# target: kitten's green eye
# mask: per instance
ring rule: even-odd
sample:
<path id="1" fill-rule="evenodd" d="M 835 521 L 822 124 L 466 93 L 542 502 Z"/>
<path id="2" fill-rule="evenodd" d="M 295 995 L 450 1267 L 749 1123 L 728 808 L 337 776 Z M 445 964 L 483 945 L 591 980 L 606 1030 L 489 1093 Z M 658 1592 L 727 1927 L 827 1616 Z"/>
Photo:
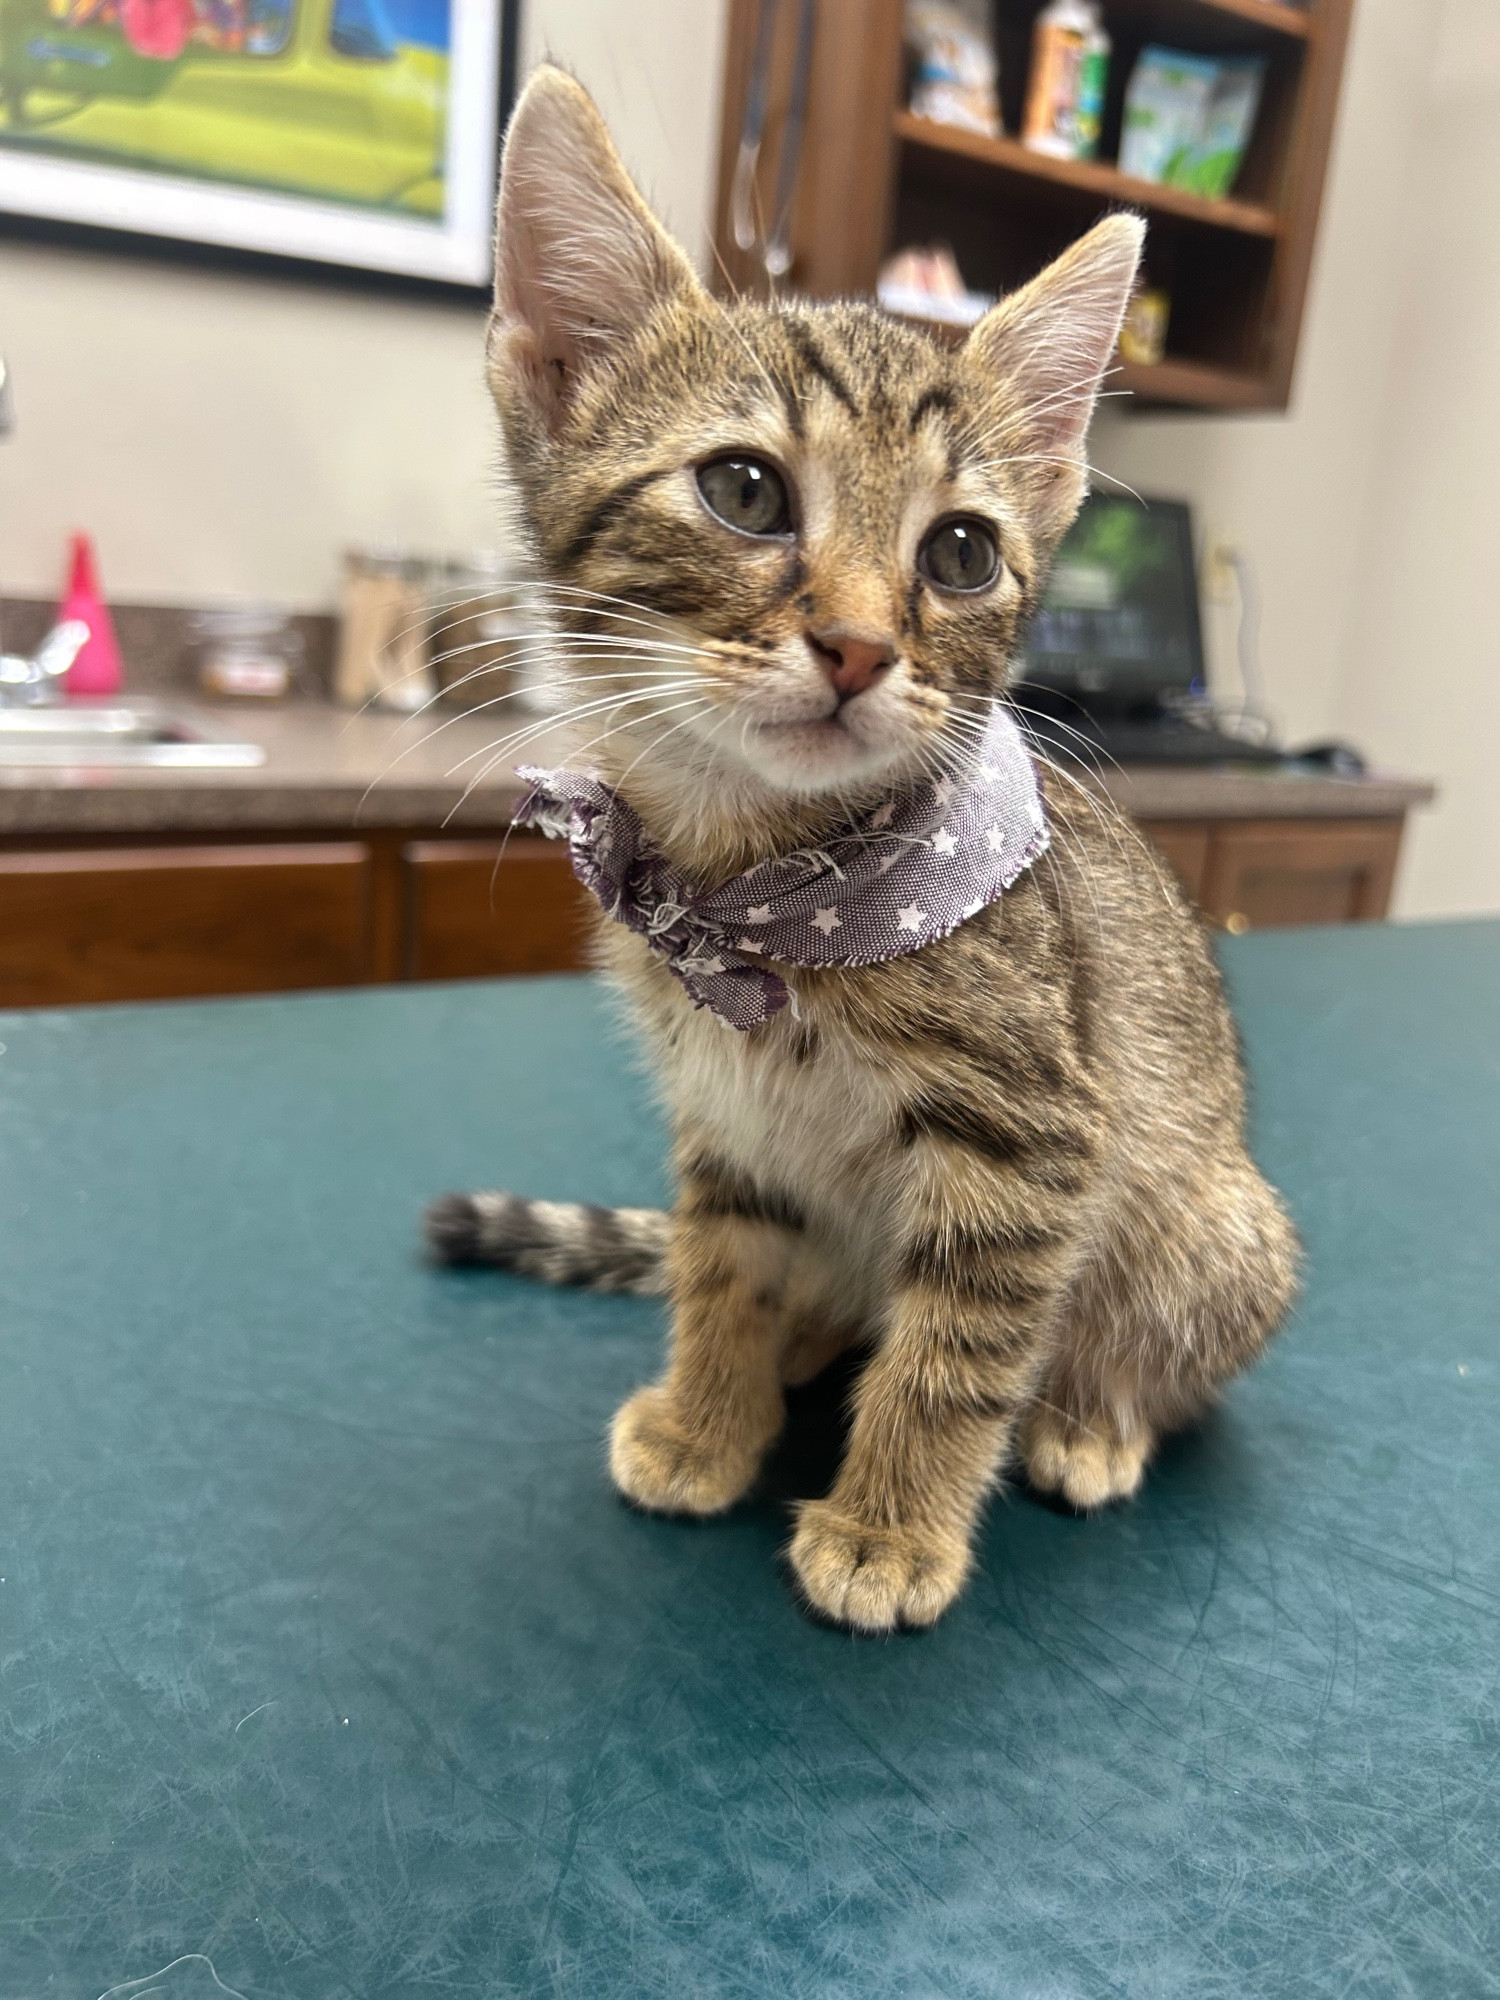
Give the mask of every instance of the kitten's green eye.
<path id="1" fill-rule="evenodd" d="M 919 569 L 942 589 L 965 592 L 979 591 L 994 581 L 999 569 L 999 554 L 995 535 L 988 525 L 974 517 L 958 517 L 942 522 L 927 539 L 918 557 Z"/>
<path id="2" fill-rule="evenodd" d="M 700 466 L 697 475 L 698 488 L 708 509 L 724 524 L 749 536 L 782 537 L 791 531 L 791 516 L 786 486 L 780 474 L 765 461 L 742 455 L 727 455 Z"/>

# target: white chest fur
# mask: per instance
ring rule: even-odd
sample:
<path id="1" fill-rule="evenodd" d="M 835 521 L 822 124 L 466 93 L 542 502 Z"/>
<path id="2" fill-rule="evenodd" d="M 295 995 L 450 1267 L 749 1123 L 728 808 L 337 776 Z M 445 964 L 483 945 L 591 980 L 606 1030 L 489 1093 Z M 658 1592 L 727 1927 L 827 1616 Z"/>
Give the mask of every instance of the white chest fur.
<path id="1" fill-rule="evenodd" d="M 892 1195 L 894 1096 L 880 1066 L 843 1035 L 822 1033 L 809 1059 L 802 1027 L 787 1014 L 749 1035 L 727 1028 L 706 1010 L 694 1010 L 679 988 L 673 1014 L 674 1035 L 659 1042 L 662 1082 L 676 1117 L 708 1134 L 727 1160 L 762 1185 L 790 1196 L 809 1214 L 846 1239 L 861 1236 Z"/>

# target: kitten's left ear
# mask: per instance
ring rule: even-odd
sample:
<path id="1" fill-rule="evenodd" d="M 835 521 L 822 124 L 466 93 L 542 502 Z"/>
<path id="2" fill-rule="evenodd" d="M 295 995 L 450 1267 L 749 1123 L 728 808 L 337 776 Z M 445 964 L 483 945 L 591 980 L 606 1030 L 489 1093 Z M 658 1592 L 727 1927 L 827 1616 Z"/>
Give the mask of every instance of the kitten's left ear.
<path id="1" fill-rule="evenodd" d="M 975 325 L 964 350 L 964 365 L 975 373 L 978 406 L 992 411 L 993 438 L 1029 490 L 1036 530 L 1047 540 L 1063 533 L 1087 491 L 1084 444 L 1104 373 L 1113 355 L 1144 247 L 1145 226 L 1139 217 L 1121 214 L 1102 220 L 1027 286 L 1003 299 Z"/>
<path id="2" fill-rule="evenodd" d="M 709 302 L 686 256 L 656 220 L 624 169 L 602 117 L 585 89 L 562 70 L 546 63 L 537 68 L 522 95 L 507 131 L 497 213 L 495 300 L 489 335 L 490 378 L 498 398 L 516 390 L 549 430 L 555 426 L 587 369 L 617 341 L 640 326 L 662 299 L 672 295 Z"/>

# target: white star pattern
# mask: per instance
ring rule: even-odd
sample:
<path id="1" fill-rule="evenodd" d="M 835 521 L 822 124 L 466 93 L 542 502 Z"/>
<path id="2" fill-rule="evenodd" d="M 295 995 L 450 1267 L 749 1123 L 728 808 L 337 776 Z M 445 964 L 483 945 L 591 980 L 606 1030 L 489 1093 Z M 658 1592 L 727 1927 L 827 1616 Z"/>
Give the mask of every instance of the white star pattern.
<path id="1" fill-rule="evenodd" d="M 997 708 L 981 743 L 945 771 L 874 798 L 865 813 L 830 836 L 826 849 L 814 843 L 747 871 L 696 902 L 692 885 L 650 849 L 632 809 L 592 773 L 522 771 L 534 788 L 517 820 L 569 837 L 574 863 L 608 916 L 636 931 L 726 1028 L 750 1030 L 782 1007 L 797 1015 L 797 997 L 787 967 L 863 963 L 919 952 L 999 900 L 1006 886 L 1047 844 L 1038 780 L 1014 719 Z M 834 891 L 834 904 L 812 908 L 811 897 L 820 888 Z M 637 870 L 631 861 L 638 848 L 651 867 Z M 758 889 L 766 901 L 746 907 Z"/>

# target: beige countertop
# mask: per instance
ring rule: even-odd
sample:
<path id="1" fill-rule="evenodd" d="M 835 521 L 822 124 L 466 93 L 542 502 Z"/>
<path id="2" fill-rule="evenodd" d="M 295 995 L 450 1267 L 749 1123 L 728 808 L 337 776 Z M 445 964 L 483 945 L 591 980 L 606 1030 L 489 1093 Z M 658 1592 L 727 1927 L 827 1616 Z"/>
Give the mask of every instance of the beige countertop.
<path id="1" fill-rule="evenodd" d="M 521 746 L 488 775 L 482 773 L 498 739 L 516 725 L 438 711 L 414 718 L 370 712 L 353 713 L 321 702 L 259 707 L 172 700 L 173 712 L 263 746 L 266 760 L 258 767 L 205 769 L 101 769 L 0 767 L 0 835 L 228 832 L 309 829 L 346 832 L 389 827 L 483 829 L 506 825 L 520 788 L 510 768 L 515 759 L 549 761 L 545 739 Z"/>
<path id="2" fill-rule="evenodd" d="M 414 719 L 371 713 L 355 714 L 318 702 L 266 708 L 173 701 L 173 708 L 264 746 L 266 762 L 255 768 L 146 770 L 0 767 L 0 839 L 35 836 L 258 832 L 315 829 L 346 833 L 379 828 L 482 830 L 505 826 L 520 788 L 510 768 L 516 758 L 543 763 L 562 761 L 561 743 L 543 738 L 507 752 L 492 773 L 479 777 L 496 741 L 515 725 L 438 712 Z M 1090 779 L 1118 805 L 1144 819 L 1395 816 L 1432 798 L 1432 786 L 1381 773 L 1354 780 L 1282 769 L 1137 767 Z"/>
<path id="3" fill-rule="evenodd" d="M 1295 766 L 1139 766 L 1112 769 L 1090 779 L 1118 806 L 1141 820 L 1212 819 L 1396 817 L 1435 798 L 1435 787 L 1427 781 L 1375 771 L 1353 779 Z"/>

